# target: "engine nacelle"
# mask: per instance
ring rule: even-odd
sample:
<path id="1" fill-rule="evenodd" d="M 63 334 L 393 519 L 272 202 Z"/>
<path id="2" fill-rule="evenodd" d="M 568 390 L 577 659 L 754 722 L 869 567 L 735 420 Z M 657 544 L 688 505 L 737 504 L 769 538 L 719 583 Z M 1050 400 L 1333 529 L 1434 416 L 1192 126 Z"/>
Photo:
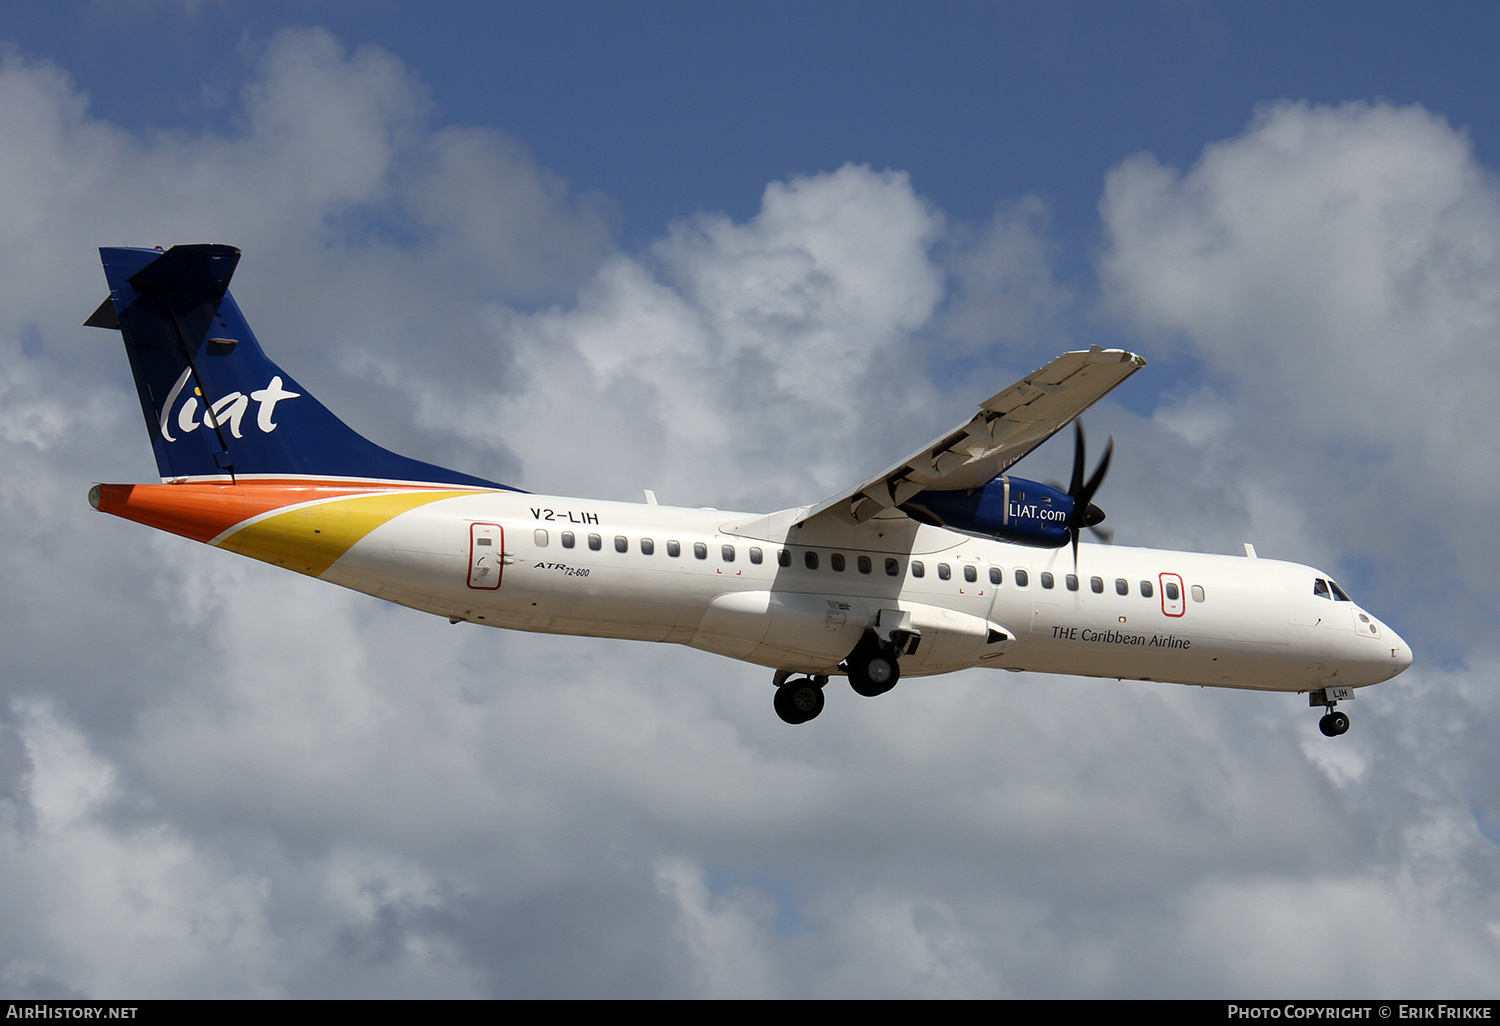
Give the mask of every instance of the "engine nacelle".
<path id="1" fill-rule="evenodd" d="M 975 490 L 923 491 L 902 505 L 901 510 L 920 522 L 972 535 L 1032 546 L 1054 548 L 1066 545 L 1070 539 L 1068 525 L 1075 502 L 1067 492 L 1044 484 L 1002 475 Z"/>

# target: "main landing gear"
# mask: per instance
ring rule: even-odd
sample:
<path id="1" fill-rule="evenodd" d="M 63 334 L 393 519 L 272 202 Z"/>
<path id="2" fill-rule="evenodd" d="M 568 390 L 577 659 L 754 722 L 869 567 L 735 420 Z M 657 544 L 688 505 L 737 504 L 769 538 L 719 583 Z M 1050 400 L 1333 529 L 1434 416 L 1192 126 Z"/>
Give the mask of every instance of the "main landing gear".
<path id="1" fill-rule="evenodd" d="M 789 678 L 785 671 L 777 671 L 777 686 L 773 704 L 778 716 L 790 725 L 804 723 L 817 717 L 823 709 L 825 701 L 823 687 L 828 681 L 827 676 L 819 675 L 811 677 Z"/>
<path id="2" fill-rule="evenodd" d="M 915 631 L 897 629 L 890 631 L 890 640 L 883 640 L 875 630 L 867 631 L 855 648 L 839 667 L 847 674 L 852 689 L 864 697 L 874 697 L 890 691 L 900 678 L 899 654 L 902 646 L 919 637 Z M 781 719 L 790 724 L 806 723 L 820 714 L 825 704 L 824 687 L 828 681 L 826 674 L 796 677 L 788 670 L 777 670 L 773 679 L 776 689 L 773 706 Z"/>
<path id="3" fill-rule="evenodd" d="M 1309 693 L 1309 706 L 1324 706 L 1327 711 L 1319 720 L 1319 728 L 1324 735 L 1330 737 L 1340 736 L 1348 731 L 1350 724 L 1349 716 L 1334 709 L 1339 698 L 1353 698 L 1352 688 L 1325 688 Z"/>
<path id="4" fill-rule="evenodd" d="M 875 697 L 891 690 L 900 679 L 900 668 L 896 649 L 894 645 L 880 640 L 872 631 L 864 635 L 859 644 L 844 662 L 843 666 L 853 691 L 865 697 Z"/>

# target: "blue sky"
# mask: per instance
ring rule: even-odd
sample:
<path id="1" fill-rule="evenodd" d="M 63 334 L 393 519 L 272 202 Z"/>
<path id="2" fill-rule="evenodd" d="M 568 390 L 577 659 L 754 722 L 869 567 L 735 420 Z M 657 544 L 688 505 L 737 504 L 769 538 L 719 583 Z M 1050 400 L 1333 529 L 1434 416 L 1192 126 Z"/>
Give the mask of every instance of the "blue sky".
<path id="1" fill-rule="evenodd" d="M 1499 587 L 1493 442 L 1500 433 L 1500 141 L 1492 51 L 1498 14 L 1479 4 L 1059 3 L 1050 4 L 264 3 L 143 1 L 0 7 L 0 580 L 0 996 L 51 996 L 1489 996 L 1500 976 Z M 1144 353 L 1151 365 L 1089 414 L 1090 439 L 1116 438 L 1114 468 L 1100 495 L 1120 544 L 1263 555 L 1323 567 L 1414 646 L 1416 665 L 1352 703 L 1350 735 L 1326 740 L 1301 697 L 979 672 L 904 684 L 875 702 L 835 689 L 816 723 L 791 731 L 771 713 L 769 674 L 688 649 L 482 631 L 421 615 L 93 513 L 82 499 L 93 481 L 152 481 L 155 470 L 119 344 L 79 325 L 105 291 L 96 247 L 209 241 L 243 248 L 233 291 L 269 353 L 360 432 L 402 453 L 541 492 L 759 511 L 818 501 L 968 417 L 975 403 L 1065 350 L 1096 341 Z M 1029 457 L 1023 473 L 1065 478 L 1067 441 Z"/>
<path id="2" fill-rule="evenodd" d="M 1494 163 L 1491 45 L 1500 15 L 1483 4 L 1098 2 L 1018 3 L 764 3 L 728 5 L 685 2 L 437 3 L 429 5 L 272 1 L 263 3 L 6 5 L 6 39 L 64 65 L 91 97 L 94 114 L 137 131 L 234 127 L 236 93 L 251 72 L 242 52 L 287 25 L 326 25 L 350 47 L 370 42 L 399 54 L 429 87 L 438 121 L 500 127 L 577 190 L 599 190 L 618 202 L 627 239 L 651 239 L 670 221 L 702 209 L 749 217 L 766 182 L 854 163 L 907 170 L 917 189 L 952 217 L 978 222 L 1009 198 L 1033 193 L 1049 203 L 1060 233 L 1081 250 L 1098 237 L 1095 210 L 1102 175 L 1126 154 L 1146 149 L 1173 166 L 1192 162 L 1205 142 L 1239 132 L 1258 103 L 1287 97 L 1331 105 L 1355 99 L 1424 104 L 1472 133 L 1481 160 Z"/>

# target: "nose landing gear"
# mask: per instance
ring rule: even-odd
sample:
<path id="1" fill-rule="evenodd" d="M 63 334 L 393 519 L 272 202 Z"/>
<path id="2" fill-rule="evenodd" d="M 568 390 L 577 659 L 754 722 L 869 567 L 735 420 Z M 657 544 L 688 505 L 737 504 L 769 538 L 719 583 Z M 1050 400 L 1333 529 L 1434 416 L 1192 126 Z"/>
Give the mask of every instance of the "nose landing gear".
<path id="1" fill-rule="evenodd" d="M 1325 736 L 1332 737 L 1340 736 L 1348 731 L 1350 724 L 1349 716 L 1334 709 L 1340 699 L 1353 699 L 1353 688 L 1341 687 L 1330 687 L 1311 692 L 1309 698 L 1309 706 L 1324 706 L 1327 711 L 1319 720 L 1319 729 Z"/>
<path id="2" fill-rule="evenodd" d="M 1321 717 L 1319 723 L 1320 730 L 1327 736 L 1332 737 L 1341 735 L 1348 730 L 1350 722 L 1348 716 L 1341 712 L 1331 712 Z"/>

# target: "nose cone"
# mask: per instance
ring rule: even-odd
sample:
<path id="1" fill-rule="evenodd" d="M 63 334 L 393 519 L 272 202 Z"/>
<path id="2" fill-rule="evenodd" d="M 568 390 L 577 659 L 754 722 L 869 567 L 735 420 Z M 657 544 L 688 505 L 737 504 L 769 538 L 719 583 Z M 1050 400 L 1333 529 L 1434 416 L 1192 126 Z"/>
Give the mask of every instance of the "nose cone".
<path id="1" fill-rule="evenodd" d="M 1413 661 L 1412 650 L 1403 639 L 1388 628 L 1382 628 L 1381 636 L 1368 647 L 1361 646 L 1364 653 L 1359 659 L 1360 668 L 1357 672 L 1368 678 L 1370 683 L 1376 683 L 1394 678 L 1410 667 Z"/>
<path id="2" fill-rule="evenodd" d="M 1392 632 L 1392 658 L 1394 666 L 1393 676 L 1398 675 L 1410 667 L 1413 661 L 1413 655 L 1412 651 L 1405 641 Z"/>

